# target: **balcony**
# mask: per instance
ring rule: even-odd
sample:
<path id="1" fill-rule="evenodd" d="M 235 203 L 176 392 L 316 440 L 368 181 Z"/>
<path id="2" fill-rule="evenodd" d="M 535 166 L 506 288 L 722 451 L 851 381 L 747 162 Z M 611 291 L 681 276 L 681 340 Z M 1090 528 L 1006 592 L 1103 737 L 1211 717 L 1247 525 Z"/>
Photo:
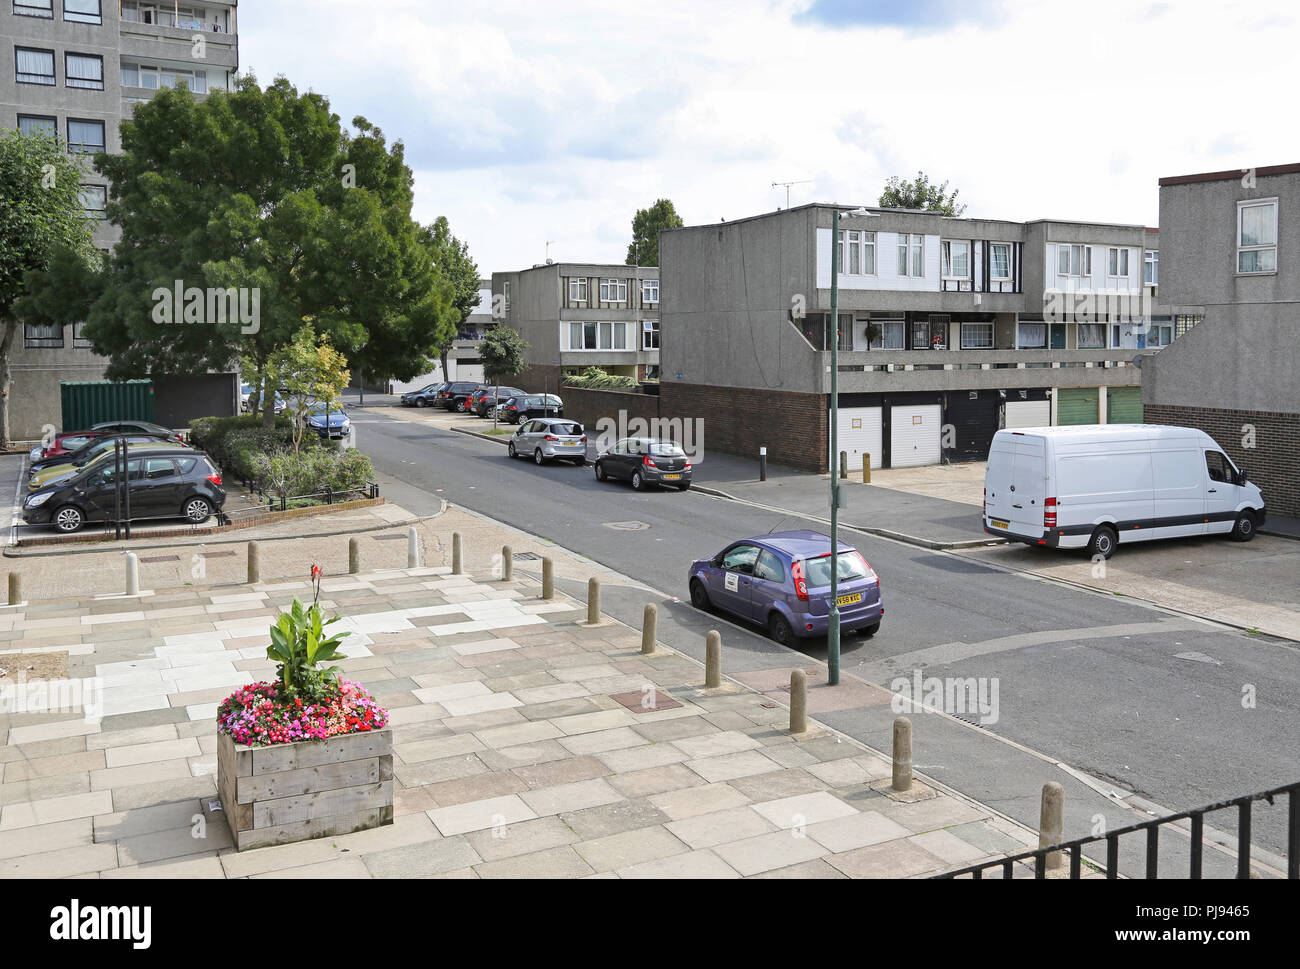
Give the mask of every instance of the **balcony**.
<path id="1" fill-rule="evenodd" d="M 1093 386 L 1140 385 L 1140 371 L 1135 358 L 1153 356 L 1158 350 L 1109 349 L 1093 350 L 1008 350 L 909 351 L 905 350 L 841 351 L 838 355 L 840 392 L 936 391 L 995 388 L 1026 388 L 1052 386 L 1088 387 Z M 824 375 L 824 392 L 829 392 L 831 352 L 817 351 Z"/>

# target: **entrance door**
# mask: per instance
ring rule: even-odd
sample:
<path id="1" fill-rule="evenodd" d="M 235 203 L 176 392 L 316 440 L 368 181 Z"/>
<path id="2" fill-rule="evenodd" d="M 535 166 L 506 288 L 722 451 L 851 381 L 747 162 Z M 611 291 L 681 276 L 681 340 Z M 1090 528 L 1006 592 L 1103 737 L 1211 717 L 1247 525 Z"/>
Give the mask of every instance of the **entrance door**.
<path id="1" fill-rule="evenodd" d="M 1052 349 L 1066 349 L 1066 325 L 1063 323 L 1054 323 L 1049 325 L 1049 347 Z"/>
<path id="2" fill-rule="evenodd" d="M 891 406 L 891 468 L 939 464 L 941 460 L 941 405 L 904 405 Z"/>

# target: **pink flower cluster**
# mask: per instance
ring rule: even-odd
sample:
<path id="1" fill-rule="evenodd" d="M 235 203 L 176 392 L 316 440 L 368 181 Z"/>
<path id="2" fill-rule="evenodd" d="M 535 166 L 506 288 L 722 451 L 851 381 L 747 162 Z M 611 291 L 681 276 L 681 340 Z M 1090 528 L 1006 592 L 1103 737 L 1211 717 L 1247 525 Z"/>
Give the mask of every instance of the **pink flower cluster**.
<path id="1" fill-rule="evenodd" d="M 387 726 L 389 714 L 359 683 L 341 680 L 335 693 L 322 702 L 313 703 L 281 696 L 279 682 L 261 682 L 250 684 L 237 691 L 220 704 L 217 715 L 218 732 L 228 734 L 238 743 L 250 746 L 262 746 L 328 738 L 336 735 L 382 729 Z"/>

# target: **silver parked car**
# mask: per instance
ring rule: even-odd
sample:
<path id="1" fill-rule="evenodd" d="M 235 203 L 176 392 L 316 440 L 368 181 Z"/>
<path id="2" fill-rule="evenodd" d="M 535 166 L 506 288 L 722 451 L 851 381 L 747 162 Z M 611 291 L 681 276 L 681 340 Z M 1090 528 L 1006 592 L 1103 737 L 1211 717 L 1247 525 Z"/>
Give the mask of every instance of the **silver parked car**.
<path id="1" fill-rule="evenodd" d="M 511 458 L 531 454 L 536 464 L 540 465 L 551 459 L 569 460 L 580 466 L 586 463 L 588 442 L 582 425 L 570 420 L 555 418 L 538 418 L 524 421 L 508 441 L 508 453 Z"/>

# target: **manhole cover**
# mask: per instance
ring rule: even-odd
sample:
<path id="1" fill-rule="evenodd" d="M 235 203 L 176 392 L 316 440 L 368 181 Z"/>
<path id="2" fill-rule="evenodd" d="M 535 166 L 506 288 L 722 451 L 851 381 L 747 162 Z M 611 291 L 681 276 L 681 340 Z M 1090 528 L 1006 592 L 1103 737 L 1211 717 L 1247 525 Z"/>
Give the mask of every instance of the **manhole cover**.
<path id="1" fill-rule="evenodd" d="M 529 552 L 523 552 L 521 553 L 513 553 L 513 558 L 516 560 L 531 561 L 540 559 L 540 557 L 537 553 Z"/>
<path id="2" fill-rule="evenodd" d="M 651 527 L 647 523 L 636 521 L 626 521 L 622 522 L 611 522 L 603 523 L 604 527 L 616 530 L 630 531 L 647 530 Z"/>

